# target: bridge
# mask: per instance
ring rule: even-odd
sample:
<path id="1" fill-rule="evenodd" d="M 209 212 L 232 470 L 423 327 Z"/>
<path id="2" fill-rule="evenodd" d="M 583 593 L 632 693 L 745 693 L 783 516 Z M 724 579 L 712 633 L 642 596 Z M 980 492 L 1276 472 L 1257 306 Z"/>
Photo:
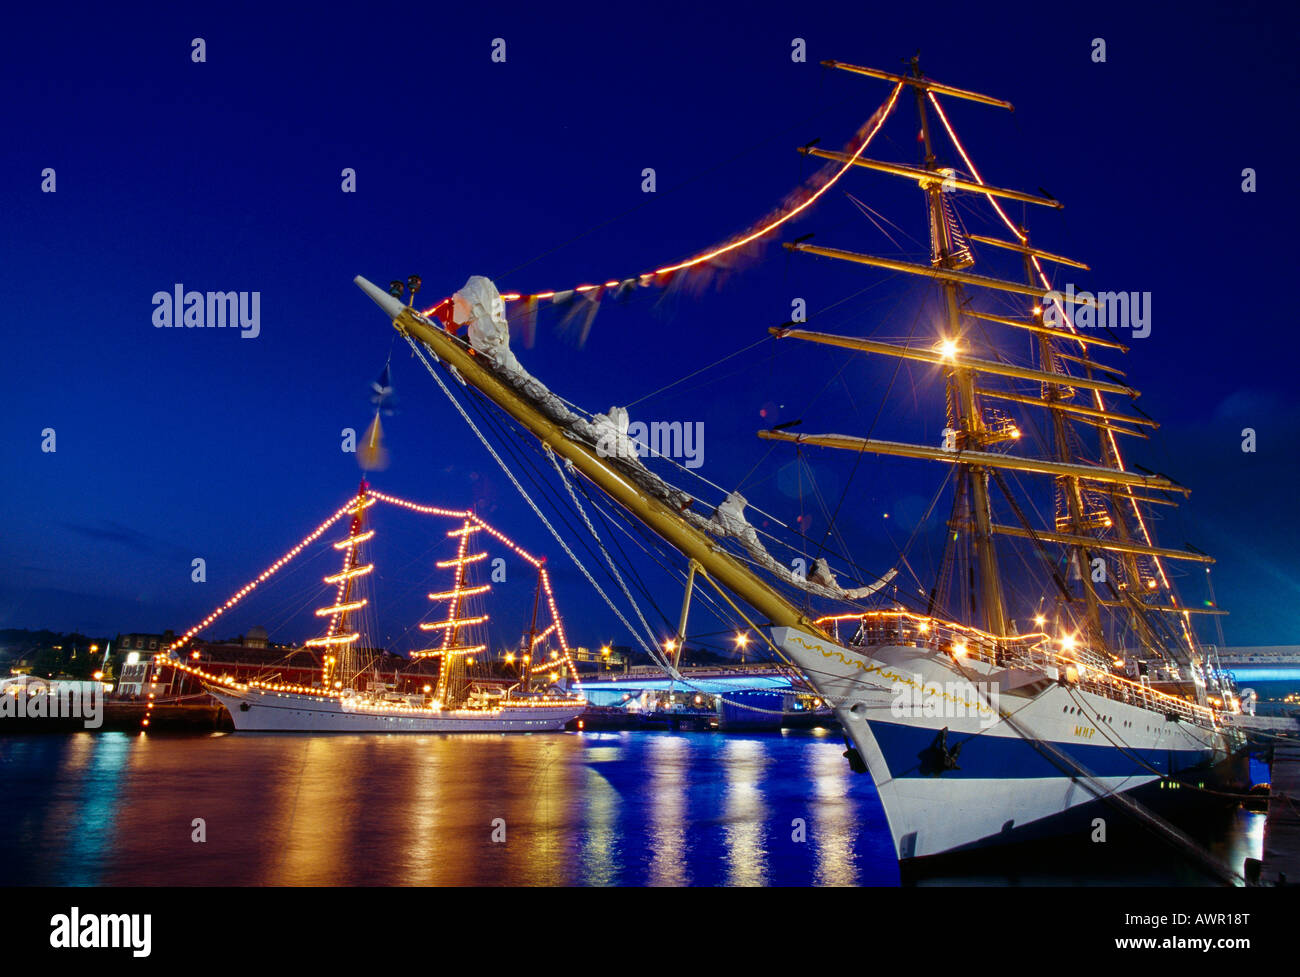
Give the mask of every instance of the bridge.
<path id="1" fill-rule="evenodd" d="M 1294 682 L 1300 687 L 1300 645 L 1278 646 L 1239 646 L 1218 648 L 1217 655 L 1222 668 L 1232 674 L 1238 685 L 1246 686 L 1253 682 Z"/>
<path id="2" fill-rule="evenodd" d="M 583 692 L 591 703 L 598 706 L 617 705 L 646 691 L 667 691 L 671 686 L 680 691 L 697 691 L 712 695 L 718 695 L 745 690 L 775 690 L 810 691 L 798 672 L 787 666 L 772 664 L 750 665 L 690 666 L 679 669 L 681 680 L 672 680 L 661 668 L 654 666 L 635 666 L 625 670 L 581 674 L 579 678 Z"/>

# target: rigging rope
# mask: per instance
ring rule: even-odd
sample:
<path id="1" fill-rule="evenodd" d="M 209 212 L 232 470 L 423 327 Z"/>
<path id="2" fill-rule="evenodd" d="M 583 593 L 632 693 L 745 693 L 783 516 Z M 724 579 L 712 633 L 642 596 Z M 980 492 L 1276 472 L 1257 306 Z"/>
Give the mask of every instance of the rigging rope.
<path id="1" fill-rule="evenodd" d="M 690 680 L 671 667 L 665 662 L 657 662 L 670 676 L 675 681 L 680 681 L 684 686 L 700 694 L 714 696 L 718 701 L 761 714 L 781 716 L 785 715 L 785 709 L 773 710 L 767 709 L 747 703 L 742 703 L 726 698 L 725 694 L 719 692 L 713 693 L 694 685 Z M 579 510 L 591 533 L 604 553 L 615 578 L 619 580 L 620 586 L 623 586 L 621 577 L 610 555 L 606 552 L 605 548 L 577 498 L 573 494 L 570 484 L 559 467 L 548 445 L 547 453 L 551 455 L 552 464 L 555 464 L 562 480 L 569 490 L 574 503 Z M 765 633 L 758 627 L 752 624 L 709 576 L 701 568 L 696 571 L 717 590 L 723 598 L 751 629 L 757 632 L 762 639 L 780 656 L 780 652 Z M 640 610 L 632 596 L 624 585 L 624 592 L 640 617 Z M 698 592 L 717 608 L 716 602 L 704 589 Z M 587 495 L 588 501 L 592 503 L 593 507 L 600 508 L 597 504 L 584 490 L 583 494 Z M 723 619 L 722 612 L 714 610 L 715 615 L 721 620 Z M 681 635 L 684 649 L 686 635 Z M 664 565 L 655 559 L 660 566 L 667 569 Z M 645 618 L 641 617 L 642 623 L 645 624 Z M 608 519 L 608 514 L 601 513 Z M 626 527 L 620 527 L 626 531 Z"/>
<path id="2" fill-rule="evenodd" d="M 653 658 L 654 654 L 636 631 L 627 621 L 621 611 L 605 593 L 583 563 L 567 544 L 500 456 L 444 382 L 441 377 L 425 357 L 421 348 L 411 336 L 403 334 L 406 340 L 418 358 L 471 429 L 526 502 L 588 581 L 646 652 Z"/>
<path id="3" fill-rule="evenodd" d="M 543 444 L 544 451 L 557 473 L 569 496 L 604 558 L 615 580 L 632 607 L 652 644 L 657 644 L 653 630 L 646 620 L 644 615 L 600 537 L 585 509 L 579 501 L 570 482 L 549 445 Z M 670 673 L 675 673 L 675 669 L 670 669 Z M 572 462 L 567 463 L 572 468 Z"/>

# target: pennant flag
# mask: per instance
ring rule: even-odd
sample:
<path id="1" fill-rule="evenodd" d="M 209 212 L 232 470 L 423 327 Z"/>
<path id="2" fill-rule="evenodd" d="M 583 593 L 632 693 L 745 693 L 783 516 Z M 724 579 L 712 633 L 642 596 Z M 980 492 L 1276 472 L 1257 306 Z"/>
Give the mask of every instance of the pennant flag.
<path id="1" fill-rule="evenodd" d="M 363 471 L 381 471 L 388 467 L 388 454 L 383 442 L 383 434 L 378 411 L 363 437 L 362 442 L 358 447 L 357 456 L 358 463 Z"/>
<path id="2" fill-rule="evenodd" d="M 588 293 L 584 297 L 588 303 L 588 307 L 583 318 L 578 338 L 578 347 L 584 346 L 596 314 L 599 309 L 604 288 Z"/>
<path id="3" fill-rule="evenodd" d="M 391 378 L 391 363 L 387 363 L 385 367 L 376 381 L 372 381 L 371 386 L 372 391 L 371 402 L 378 410 L 391 414 L 396 403 Z"/>

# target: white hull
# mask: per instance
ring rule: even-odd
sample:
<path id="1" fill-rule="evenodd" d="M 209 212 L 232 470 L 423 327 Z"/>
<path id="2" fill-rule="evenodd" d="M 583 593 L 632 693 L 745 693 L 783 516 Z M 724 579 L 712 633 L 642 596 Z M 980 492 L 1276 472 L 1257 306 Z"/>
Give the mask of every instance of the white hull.
<path id="1" fill-rule="evenodd" d="M 491 710 L 434 710 L 413 708 L 375 708 L 354 700 L 341 700 L 334 697 L 257 689 L 239 690 L 210 686 L 207 690 L 225 706 L 237 731 L 291 732 L 400 733 L 498 732 L 540 732 L 561 730 L 584 710 L 582 705 L 568 704 L 553 706 L 506 706 Z"/>
<path id="2" fill-rule="evenodd" d="M 1046 680 L 1020 696 L 1002 689 L 993 695 L 995 667 L 975 659 L 962 660 L 961 673 L 948 655 L 925 647 L 885 645 L 853 650 L 790 628 L 773 628 L 774 641 L 830 703 L 876 784 L 900 861 L 999 844 L 1048 830 L 1048 821 L 1111 792 L 1128 793 L 1168 776 L 1203 777 L 1232 753 L 1230 737 L 1221 731 L 1173 719 L 1163 713 Z M 1031 739 L 1021 735 L 1003 716 L 1008 715 Z M 949 693 L 945 696 L 923 691 L 937 686 Z M 948 765 L 943 754 L 960 746 Z"/>

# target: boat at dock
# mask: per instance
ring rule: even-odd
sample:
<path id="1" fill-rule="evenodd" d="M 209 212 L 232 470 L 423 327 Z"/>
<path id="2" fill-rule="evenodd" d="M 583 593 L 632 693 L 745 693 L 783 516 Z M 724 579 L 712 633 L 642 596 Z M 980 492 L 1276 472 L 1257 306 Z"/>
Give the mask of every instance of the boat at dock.
<path id="1" fill-rule="evenodd" d="M 426 697 L 357 693 L 340 694 L 260 688 L 233 689 L 210 685 L 207 690 L 228 710 L 236 730 L 266 732 L 373 732 L 398 733 L 509 732 L 541 732 L 562 730 L 582 712 L 582 705 L 561 697 L 541 697 L 530 700 L 518 695 L 468 703 L 462 708 L 446 708 Z"/>
<path id="2" fill-rule="evenodd" d="M 875 781 L 901 863 L 1087 830 L 1099 812 L 1115 812 L 1191 852 L 1176 819 L 1197 804 L 1227 802 L 1248 784 L 1236 689 L 1192 627 L 1198 615 L 1223 612 L 1180 599 L 1171 566 L 1214 562 L 1203 551 L 1165 547 L 1155 539 L 1153 509 L 1175 505 L 1189 490 L 1170 478 L 1125 463 L 1123 439 L 1146 439 L 1156 425 L 1132 403 L 1139 395 L 1121 370 L 1098 357 L 1128 350 L 1098 323 L 1098 296 L 1060 287 L 1044 266 L 1088 270 L 1086 264 L 1031 245 L 1028 229 L 1007 217 L 1000 200 L 1060 210 L 1059 200 L 986 184 L 957 135 L 943 104 L 960 100 L 1009 110 L 1009 103 L 929 79 L 914 58 L 906 75 L 830 61 L 831 67 L 888 83 L 891 93 L 844 153 L 804 147 L 831 167 L 800 211 L 846 173 L 865 169 L 915 184 L 926 207 L 929 261 L 917 261 L 790 241 L 789 251 L 925 279 L 937 306 L 930 333 L 899 341 L 813 331 L 794 321 L 769 330 L 778 348 L 803 344 L 847 350 L 883 366 L 880 383 L 886 397 L 901 364 L 917 368 L 919 380 L 890 421 L 915 413 L 943 431 L 936 444 L 835 433 L 796 433 L 789 424 L 757 432 L 772 445 L 873 455 L 898 465 L 928 464 L 944 474 L 928 522 L 942 527 L 943 553 L 933 578 L 899 586 L 911 568 L 903 551 L 893 565 L 867 572 L 847 552 L 827 553 L 802 574 L 768 550 L 783 543 L 748 520 L 745 497 L 710 482 L 689 493 L 629 442 L 627 410 L 585 413 L 525 370 L 510 347 L 509 307 L 526 316 L 558 293 L 501 294 L 494 283 L 476 275 L 451 297 L 422 313 L 361 277 L 355 282 L 379 305 L 483 443 L 491 446 L 443 378 L 449 375 L 495 405 L 513 424 L 531 434 L 596 542 L 600 539 L 572 487 L 577 480 L 676 556 L 684 589 L 680 626 L 664 648 L 681 648 L 695 589 L 708 586 L 713 601 L 725 601 L 738 627 L 752 629 L 831 706 L 846 735 L 846 762 Z M 914 99 L 919 119 L 919 161 L 874 161 L 863 154 L 901 101 Z M 579 289 L 619 294 L 662 284 L 658 272 Z M 671 274 L 772 232 L 784 217 L 733 243 L 667 269 Z M 967 232 L 961 215 L 977 208 L 1007 235 Z M 677 658 L 669 653 L 662 666 L 678 682 Z M 933 136 L 940 127 L 950 137 L 944 151 Z"/>
<path id="3" fill-rule="evenodd" d="M 364 479 L 355 497 L 342 511 L 351 516 L 348 535 L 333 545 L 345 554 L 341 570 L 324 578 L 331 602 L 316 610 L 316 616 L 328 619 L 324 634 L 304 642 L 307 649 L 320 657 L 319 680 L 310 686 L 291 682 L 276 674 L 241 680 L 222 677 L 220 664 L 203 662 L 197 648 L 188 662 L 185 653 L 197 628 L 180 638 L 159 662 L 198 679 L 203 689 L 227 710 L 236 731 L 375 733 L 541 732 L 562 730 L 586 708 L 586 698 L 555 686 L 559 667 L 573 668 L 543 562 L 515 549 L 535 565 L 539 577 L 531 622 L 520 649 L 503 657 L 503 667 L 477 674 L 474 666 L 490 656 L 485 627 L 490 617 L 484 604 L 491 585 L 473 580 L 473 568 L 487 558 L 487 552 L 470 549 L 479 533 L 505 538 L 471 513 L 448 536 L 457 540 L 457 555 L 436 565 L 452 573 L 451 587 L 428 597 L 440 610 L 435 620 L 419 623 L 420 631 L 435 638 L 429 646 L 411 652 L 411 669 L 388 676 L 377 671 L 378 655 L 366 655 L 362 646 L 364 612 L 371 604 L 363 583 L 375 567 L 362 553 L 376 532 L 366 524 L 366 512 L 378 499 Z M 544 656 L 545 640 L 558 635 L 563 651 Z M 553 616 L 550 626 L 540 630 L 538 614 L 544 601 Z M 436 664 L 436 674 L 424 671 L 424 664 Z M 513 678 L 502 680 L 502 672 L 514 672 Z"/>

